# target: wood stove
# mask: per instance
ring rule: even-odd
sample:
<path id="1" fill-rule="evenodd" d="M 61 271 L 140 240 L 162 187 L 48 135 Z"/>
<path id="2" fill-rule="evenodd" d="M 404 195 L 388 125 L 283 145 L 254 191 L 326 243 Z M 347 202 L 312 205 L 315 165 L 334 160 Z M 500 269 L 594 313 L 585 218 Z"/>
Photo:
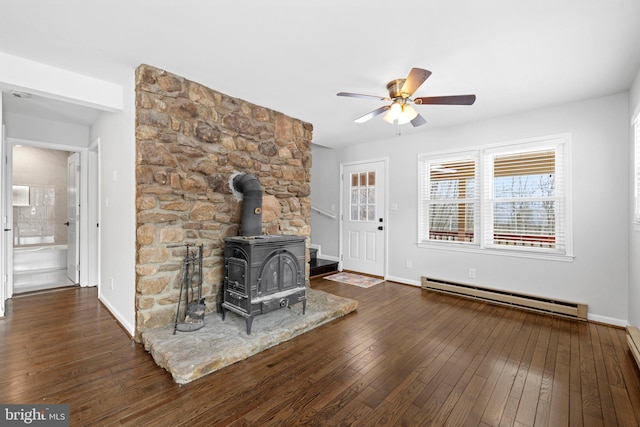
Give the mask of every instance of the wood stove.
<path id="1" fill-rule="evenodd" d="M 300 236 L 276 235 L 259 235 L 257 236 L 240 236 L 225 238 L 224 256 L 225 266 L 224 293 L 222 307 L 222 317 L 224 321 L 226 310 L 231 311 L 245 318 L 247 335 L 251 333 L 252 322 L 255 316 L 302 302 L 304 315 L 306 309 L 305 258 L 305 238 Z"/>

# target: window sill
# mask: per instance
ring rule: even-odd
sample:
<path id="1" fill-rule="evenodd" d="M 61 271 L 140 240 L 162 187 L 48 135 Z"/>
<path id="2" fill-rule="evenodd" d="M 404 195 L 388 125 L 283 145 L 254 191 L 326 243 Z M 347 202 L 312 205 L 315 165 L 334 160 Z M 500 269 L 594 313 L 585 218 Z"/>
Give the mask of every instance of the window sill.
<path id="1" fill-rule="evenodd" d="M 573 262 L 574 258 L 574 255 L 568 254 L 555 254 L 521 250 L 504 250 L 489 248 L 481 248 L 477 246 L 471 247 L 462 245 L 450 244 L 424 243 L 417 243 L 417 247 L 426 249 L 451 251 L 473 253 L 487 255 L 534 259 L 546 260 L 564 262 Z"/>

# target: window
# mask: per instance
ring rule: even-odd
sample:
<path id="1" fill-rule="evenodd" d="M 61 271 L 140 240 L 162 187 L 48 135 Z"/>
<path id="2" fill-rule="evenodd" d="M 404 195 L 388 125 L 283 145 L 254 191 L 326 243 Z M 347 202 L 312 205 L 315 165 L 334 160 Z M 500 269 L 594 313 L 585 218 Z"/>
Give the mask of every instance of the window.
<path id="1" fill-rule="evenodd" d="M 433 244 L 459 248 L 501 250 L 522 253 L 533 252 L 558 255 L 567 255 L 571 253 L 567 193 L 567 158 L 566 154 L 568 137 L 561 136 L 505 145 L 488 147 L 471 152 L 420 156 L 420 185 L 419 242 L 428 245 Z"/>
<path id="2" fill-rule="evenodd" d="M 638 114 L 633 122 L 634 130 L 634 157 L 635 161 L 634 166 L 634 193 L 635 197 L 634 222 L 640 226 L 640 114 Z"/>
<path id="3" fill-rule="evenodd" d="M 514 246 L 532 248 L 562 249 L 563 243 L 562 228 L 557 216 L 563 217 L 563 198 L 558 196 L 563 192 L 556 188 L 559 176 L 556 170 L 556 158 L 562 153 L 554 147 L 537 149 L 533 148 L 503 154 L 499 151 L 487 153 L 485 157 L 487 183 L 485 187 L 486 211 L 484 217 L 485 241 L 486 245 Z"/>
<path id="4" fill-rule="evenodd" d="M 422 199 L 423 206 L 422 213 L 424 226 L 422 232 L 421 240 L 436 241 L 445 241 L 463 243 L 472 243 L 476 241 L 475 227 L 476 214 L 479 204 L 476 195 L 477 167 L 477 155 L 465 156 L 442 159 L 442 158 L 425 159 L 422 165 L 423 188 Z"/>
<path id="5" fill-rule="evenodd" d="M 367 171 L 369 172 L 350 173 L 350 180 L 351 184 L 350 189 L 351 194 L 350 199 L 350 221 L 375 222 L 376 214 L 375 210 L 376 206 L 375 183 L 376 175 L 375 171 Z"/>

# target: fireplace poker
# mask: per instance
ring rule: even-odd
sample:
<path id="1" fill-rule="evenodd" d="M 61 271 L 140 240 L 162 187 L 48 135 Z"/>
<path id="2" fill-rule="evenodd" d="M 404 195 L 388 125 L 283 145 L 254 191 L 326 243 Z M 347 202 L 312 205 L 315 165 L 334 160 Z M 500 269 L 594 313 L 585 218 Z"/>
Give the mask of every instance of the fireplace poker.
<path id="1" fill-rule="evenodd" d="M 177 307 L 173 333 L 175 336 L 176 331 L 187 332 L 194 331 L 204 326 L 205 304 L 202 294 L 202 272 L 203 250 L 203 244 L 199 245 L 197 255 L 190 250 L 191 243 L 184 244 L 186 251 L 183 263 L 183 275 Z M 180 311 L 182 300 L 184 290 L 185 302 L 184 316 L 181 320 Z M 194 286 L 194 282 L 197 282 L 197 298 Z M 181 245 L 176 245 L 171 247 L 183 246 Z"/>

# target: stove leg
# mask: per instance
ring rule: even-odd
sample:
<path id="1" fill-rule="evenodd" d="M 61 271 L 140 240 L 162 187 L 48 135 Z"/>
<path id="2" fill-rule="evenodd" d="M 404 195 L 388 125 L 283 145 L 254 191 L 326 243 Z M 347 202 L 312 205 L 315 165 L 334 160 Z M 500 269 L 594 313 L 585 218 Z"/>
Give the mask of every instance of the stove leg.
<path id="1" fill-rule="evenodd" d="M 224 307 L 222 307 L 221 310 L 222 321 L 226 320 L 225 319 L 225 317 L 226 311 Z"/>
<path id="2" fill-rule="evenodd" d="M 306 299 L 304 300 L 303 301 L 303 310 L 302 314 L 305 315 L 306 309 L 306 303 L 307 303 Z"/>
<path id="3" fill-rule="evenodd" d="M 253 317 L 248 317 L 245 319 L 246 323 L 247 335 L 249 335 L 251 334 L 251 330 L 252 326 Z"/>

